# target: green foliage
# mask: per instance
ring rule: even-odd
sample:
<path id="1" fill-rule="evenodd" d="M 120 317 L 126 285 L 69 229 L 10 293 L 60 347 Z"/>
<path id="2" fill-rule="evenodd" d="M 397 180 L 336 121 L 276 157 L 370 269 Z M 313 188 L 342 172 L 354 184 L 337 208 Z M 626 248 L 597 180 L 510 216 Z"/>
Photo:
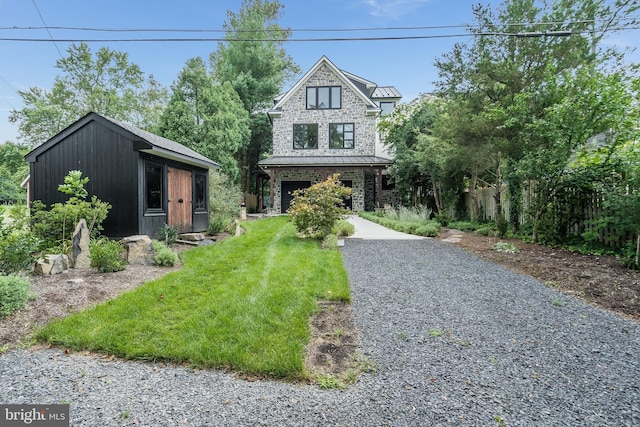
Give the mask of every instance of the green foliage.
<path id="1" fill-rule="evenodd" d="M 486 225 L 479 227 L 476 231 L 476 233 L 481 235 L 488 236 L 495 236 L 497 235 L 497 231 L 495 225 Z"/>
<path id="2" fill-rule="evenodd" d="M 31 296 L 31 283 L 27 278 L 16 275 L 9 275 L 5 276 L 0 276 L 0 319 L 9 316 L 24 306 L 26 302 Z"/>
<path id="3" fill-rule="evenodd" d="M 9 119 L 12 123 L 18 123 L 21 138 L 34 144 L 44 142 L 90 111 L 130 123 L 144 129 L 154 129 L 166 101 L 167 93 L 151 76 L 146 78 L 138 65 L 131 63 L 126 52 L 113 51 L 107 47 L 100 48 L 94 55 L 86 43 L 72 44 L 67 51 L 68 55 L 58 60 L 55 67 L 62 73 L 54 78 L 53 87 L 48 91 L 39 87 L 32 87 L 25 91 L 18 91 L 24 106 L 21 110 L 12 110 Z"/>
<path id="4" fill-rule="evenodd" d="M 209 221 L 208 228 L 207 232 L 212 235 L 217 234 L 225 230 L 225 228 L 228 223 L 228 219 L 218 214 L 216 214 L 211 216 Z"/>
<path id="5" fill-rule="evenodd" d="M 335 226 L 333 231 L 331 232 L 339 237 L 344 237 L 349 236 L 354 234 L 355 230 L 355 226 L 349 222 L 345 220 L 338 220 Z"/>
<path id="6" fill-rule="evenodd" d="M 32 233 L 25 229 L 19 228 L 4 228 L 0 222 L 0 275 L 6 275 L 20 272 L 29 269 L 35 261 L 35 253 L 38 247 L 39 241 Z"/>
<path id="7" fill-rule="evenodd" d="M 434 219 L 442 226 L 447 227 L 450 221 L 450 218 L 448 214 L 444 212 L 436 214 Z"/>
<path id="8" fill-rule="evenodd" d="M 393 218 L 388 218 L 384 212 L 381 216 L 380 212 L 373 213 L 367 212 L 359 212 L 359 216 L 377 223 L 388 228 L 401 232 L 428 237 L 436 237 L 440 231 L 440 226 L 436 221 L 423 219 L 420 221 L 411 220 L 407 219 L 403 220 L 399 219 L 391 219 L 398 217 L 392 211 L 388 211 Z"/>
<path id="9" fill-rule="evenodd" d="M 212 172 L 210 174 L 209 185 L 210 203 L 209 201 L 210 212 L 212 216 L 216 215 L 222 217 L 228 222 L 238 217 L 240 213 L 240 206 L 242 199 L 242 193 L 238 185 L 234 183 L 231 178 L 223 174 Z"/>
<path id="10" fill-rule="evenodd" d="M 474 231 L 481 227 L 479 226 L 481 225 L 476 222 L 462 221 L 453 221 L 448 224 L 450 228 L 462 231 Z"/>
<path id="11" fill-rule="evenodd" d="M 220 164 L 222 171 L 234 181 L 238 180 L 239 171 L 236 156 L 240 149 L 248 144 L 250 136 L 249 113 L 244 110 L 242 101 L 229 82 L 217 83 L 209 75 L 203 59 L 198 57 L 188 60 L 172 86 L 172 95 L 166 108 L 161 117 L 158 130 L 161 135 L 184 145 Z"/>
<path id="12" fill-rule="evenodd" d="M 24 161 L 23 156 L 29 151 L 28 147 L 10 142 L 0 144 L 0 203 L 13 203 L 24 202 L 26 199 L 26 189 L 19 186 L 29 173 L 29 165 Z"/>
<path id="13" fill-rule="evenodd" d="M 83 185 L 88 182 L 88 178 L 81 179 L 81 171 L 71 171 L 65 178 L 64 184 L 59 187 L 59 190 L 71 195 L 70 199 L 64 203 L 54 203 L 48 211 L 43 202 L 37 201 L 32 202 L 31 228 L 33 233 L 40 241 L 40 248 L 45 249 L 56 247 L 68 248 L 76 225 L 80 219 L 85 218 L 91 237 L 98 237 L 102 228 L 102 223 L 106 218 L 111 207 L 110 203 L 100 201 L 94 194 L 90 202 L 83 200 L 87 195 Z"/>
<path id="14" fill-rule="evenodd" d="M 516 246 L 512 243 L 504 242 L 497 242 L 492 246 L 492 250 L 494 250 L 498 252 L 510 253 L 514 253 L 518 252 L 518 250 Z"/>
<path id="15" fill-rule="evenodd" d="M 106 273 L 124 270 L 126 266 L 126 261 L 122 258 L 123 246 L 121 242 L 102 237 L 100 238 L 91 240 L 89 247 L 90 247 L 91 266 L 97 269 L 101 273 Z"/>
<path id="16" fill-rule="evenodd" d="M 321 248 L 324 249 L 333 250 L 337 250 L 338 246 L 338 237 L 334 234 L 328 234 L 322 239 L 321 244 Z"/>
<path id="17" fill-rule="evenodd" d="M 153 246 L 155 254 L 154 259 L 155 264 L 159 266 L 171 267 L 178 263 L 179 259 L 178 254 L 168 246 L 161 242 L 153 241 Z"/>
<path id="18" fill-rule="evenodd" d="M 315 184 L 308 188 L 303 190 L 296 190 L 293 194 L 293 199 L 290 207 L 287 212 L 292 216 L 294 224 L 299 233 L 318 238 L 323 238 L 330 234 L 335 224 L 347 211 L 344 207 L 344 201 L 351 193 L 351 189 L 344 186 L 339 180 L 339 174 L 334 174 L 325 181 Z"/>
<path id="19" fill-rule="evenodd" d="M 160 227 L 156 233 L 156 237 L 161 241 L 168 247 L 174 244 L 179 236 L 179 226 L 169 226 L 165 223 Z"/>

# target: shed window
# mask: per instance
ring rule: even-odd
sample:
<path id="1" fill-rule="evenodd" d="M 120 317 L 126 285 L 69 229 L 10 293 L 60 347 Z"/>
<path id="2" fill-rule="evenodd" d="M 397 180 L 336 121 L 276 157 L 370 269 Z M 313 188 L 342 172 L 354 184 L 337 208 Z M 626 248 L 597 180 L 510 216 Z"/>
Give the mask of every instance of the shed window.
<path id="1" fill-rule="evenodd" d="M 145 211 L 154 211 L 163 212 L 163 166 L 158 164 L 147 163 L 145 167 Z"/>
<path id="2" fill-rule="evenodd" d="M 201 174 L 195 174 L 195 205 L 196 211 L 204 212 L 207 210 L 206 201 L 206 176 Z"/>

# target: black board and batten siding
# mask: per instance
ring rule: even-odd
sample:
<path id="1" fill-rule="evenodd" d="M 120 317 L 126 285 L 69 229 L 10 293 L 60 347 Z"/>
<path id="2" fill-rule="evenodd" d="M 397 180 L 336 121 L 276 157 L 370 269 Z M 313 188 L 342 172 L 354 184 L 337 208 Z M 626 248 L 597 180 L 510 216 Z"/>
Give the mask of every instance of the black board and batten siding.
<path id="1" fill-rule="evenodd" d="M 200 208 L 196 209 L 196 200 L 190 200 L 193 205 L 193 218 L 189 231 L 206 231 L 208 224 L 208 169 L 217 169 L 218 165 L 181 145 L 133 127 L 93 113 L 89 114 L 31 152 L 24 157 L 30 164 L 30 183 L 32 200 L 39 200 L 48 206 L 68 200 L 68 196 L 57 190 L 64 178 L 71 170 L 80 170 L 89 180 L 85 187 L 89 194 L 88 199 L 93 195 L 113 206 L 103 224 L 103 235 L 114 238 L 138 234 L 144 234 L 154 237 L 158 229 L 168 221 L 167 190 L 167 173 L 170 167 L 190 171 L 192 179 L 192 194 L 195 194 L 197 175 L 200 187 L 204 178 L 205 200 L 200 200 Z M 153 211 L 145 210 L 145 168 L 148 161 L 162 167 L 162 207 Z"/>

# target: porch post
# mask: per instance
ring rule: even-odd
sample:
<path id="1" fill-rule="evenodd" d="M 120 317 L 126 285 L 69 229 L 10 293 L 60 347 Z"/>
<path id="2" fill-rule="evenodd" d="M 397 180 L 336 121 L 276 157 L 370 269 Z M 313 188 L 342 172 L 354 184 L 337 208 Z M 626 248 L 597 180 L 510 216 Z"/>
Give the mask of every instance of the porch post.
<path id="1" fill-rule="evenodd" d="M 274 197 L 275 199 L 274 190 L 274 182 L 276 178 L 276 171 L 274 170 L 269 170 L 270 184 L 270 206 L 273 210 L 274 206 Z"/>
<path id="2" fill-rule="evenodd" d="M 378 207 L 382 208 L 383 207 L 382 188 L 382 170 L 377 168 L 376 172 L 377 184 L 377 199 Z"/>

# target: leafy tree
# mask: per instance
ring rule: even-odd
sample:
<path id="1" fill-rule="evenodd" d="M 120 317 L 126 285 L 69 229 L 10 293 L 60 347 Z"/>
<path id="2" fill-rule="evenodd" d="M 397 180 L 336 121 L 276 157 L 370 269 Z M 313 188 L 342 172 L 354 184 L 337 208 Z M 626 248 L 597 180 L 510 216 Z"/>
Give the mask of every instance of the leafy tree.
<path id="1" fill-rule="evenodd" d="M 252 116 L 263 115 L 263 110 L 272 104 L 273 99 L 282 89 L 285 82 L 300 72 L 299 68 L 283 48 L 285 41 L 290 37 L 291 31 L 278 25 L 277 21 L 281 17 L 284 6 L 277 0 L 243 0 L 238 12 L 227 11 L 227 20 L 224 25 L 226 32 L 225 41 L 218 44 L 218 48 L 210 56 L 214 78 L 220 82 L 229 82 L 238 94 L 247 112 Z M 237 156 L 242 176 L 240 181 L 243 192 L 249 192 L 254 178 L 253 171 L 257 169 L 257 163 L 271 144 L 270 132 L 265 132 L 265 126 L 270 124 L 262 118 L 251 118 L 251 136 Z"/>
<path id="2" fill-rule="evenodd" d="M 19 124 L 20 137 L 30 145 L 37 145 L 47 140 L 84 115 L 91 111 L 134 124 L 139 127 L 154 130 L 167 98 L 166 90 L 159 85 L 151 75 L 147 79 L 139 66 L 129 61 L 128 54 L 103 47 L 93 54 L 86 43 L 69 47 L 67 56 L 58 60 L 55 65 L 62 73 L 55 78 L 53 86 L 49 91 L 39 87 L 32 87 L 25 91 L 19 91 L 24 107 L 20 110 L 13 110 L 9 118 L 10 122 Z"/>
<path id="3" fill-rule="evenodd" d="M 182 144 L 219 163 L 223 172 L 235 181 L 240 174 L 235 156 L 248 141 L 250 133 L 249 128 L 249 116 L 242 106 L 242 102 L 230 83 L 216 84 L 208 74 L 204 61 L 200 58 L 191 58 L 187 63 L 172 86 L 172 95 L 166 109 L 162 115 L 158 129 L 160 134 Z"/>
<path id="4" fill-rule="evenodd" d="M 24 155 L 30 150 L 26 146 L 9 142 L 0 145 L 0 202 L 5 203 L 15 203 L 19 201 L 24 201 L 26 197 L 26 191 L 20 187 L 21 182 L 25 179 L 29 172 L 29 166 L 24 160 Z"/>

